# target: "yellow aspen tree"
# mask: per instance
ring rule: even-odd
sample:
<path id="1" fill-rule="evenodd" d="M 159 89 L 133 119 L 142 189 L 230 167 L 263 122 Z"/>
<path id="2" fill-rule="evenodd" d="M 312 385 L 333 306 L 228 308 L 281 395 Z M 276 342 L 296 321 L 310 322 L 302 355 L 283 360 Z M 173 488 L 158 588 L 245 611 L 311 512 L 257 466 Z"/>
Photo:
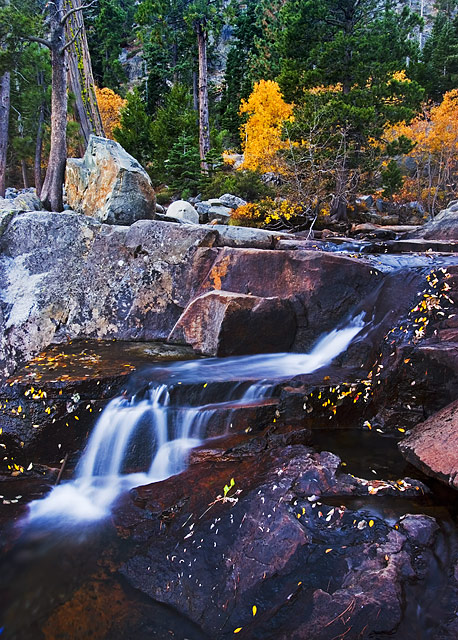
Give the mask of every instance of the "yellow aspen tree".
<path id="1" fill-rule="evenodd" d="M 395 139 L 402 135 L 407 137 L 414 143 L 414 147 L 408 155 L 415 160 L 417 169 L 414 177 L 406 179 L 403 192 L 399 195 L 403 199 L 419 199 L 430 213 L 435 213 L 437 209 L 443 206 L 451 195 L 450 186 L 455 182 L 458 171 L 458 88 L 444 94 L 442 102 L 436 105 L 427 105 L 422 113 L 409 125 L 401 123 L 386 132 L 386 137 L 388 141 Z"/>
<path id="2" fill-rule="evenodd" d="M 263 172 L 275 172 L 284 173 L 285 169 L 278 155 L 279 151 L 288 147 L 289 143 L 282 139 L 282 130 L 285 123 L 293 121 L 293 105 L 286 103 L 283 98 L 278 82 L 261 80 L 256 83 L 248 100 L 242 100 L 239 113 L 248 115 L 247 121 L 241 126 L 242 147 L 244 154 L 244 162 L 241 168 Z"/>
<path id="3" fill-rule="evenodd" d="M 96 87 L 96 93 L 97 101 L 102 121 L 104 131 L 107 138 L 114 139 L 113 132 L 115 128 L 120 126 L 120 110 L 126 105 L 126 100 L 122 98 L 112 90 L 108 88 L 102 88 L 100 89 Z"/>

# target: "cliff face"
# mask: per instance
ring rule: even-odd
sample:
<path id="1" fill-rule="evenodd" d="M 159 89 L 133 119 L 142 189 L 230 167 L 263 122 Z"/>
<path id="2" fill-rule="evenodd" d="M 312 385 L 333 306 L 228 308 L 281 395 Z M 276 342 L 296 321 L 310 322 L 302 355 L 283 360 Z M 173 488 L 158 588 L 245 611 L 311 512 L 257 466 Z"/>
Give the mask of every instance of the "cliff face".
<path id="1" fill-rule="evenodd" d="M 400 10 L 407 5 L 412 10 L 416 12 L 424 18 L 425 24 L 423 32 L 418 34 L 419 43 L 421 48 L 423 47 L 426 40 L 431 32 L 434 20 L 437 10 L 435 7 L 435 0 L 398 0 L 397 4 Z"/>
<path id="2" fill-rule="evenodd" d="M 138 42 L 130 49 L 124 49 L 120 57 L 120 61 L 125 69 L 128 80 L 128 87 L 131 88 L 147 78 L 147 70 L 141 47 Z M 209 82 L 217 86 L 221 85 L 224 77 L 228 52 L 230 48 L 232 39 L 232 29 L 228 24 L 222 28 L 221 36 L 218 42 L 210 42 L 216 49 L 216 63 L 209 68 Z M 431 31 L 437 10 L 435 7 L 435 0 L 397 0 L 397 7 L 401 10 L 406 6 L 423 17 L 425 21 L 424 29 L 422 33 L 418 32 L 417 38 L 422 48 Z"/>

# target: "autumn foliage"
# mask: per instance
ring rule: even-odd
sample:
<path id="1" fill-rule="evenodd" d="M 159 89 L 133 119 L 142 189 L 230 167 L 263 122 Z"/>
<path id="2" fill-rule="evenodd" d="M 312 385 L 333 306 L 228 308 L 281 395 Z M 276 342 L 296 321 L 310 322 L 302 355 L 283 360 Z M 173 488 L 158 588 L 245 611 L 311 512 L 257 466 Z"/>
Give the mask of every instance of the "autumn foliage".
<path id="1" fill-rule="evenodd" d="M 100 89 L 96 87 L 96 96 L 106 138 L 114 139 L 113 130 L 120 125 L 120 112 L 127 102 L 112 90 L 106 87 Z"/>
<path id="2" fill-rule="evenodd" d="M 249 226 L 260 227 L 273 222 L 280 222 L 284 223 L 293 222 L 302 216 L 304 212 L 303 206 L 286 199 L 278 201 L 272 198 L 265 198 L 256 203 L 248 203 L 237 208 L 233 213 L 231 219 L 231 223 L 241 226 Z"/>
<path id="3" fill-rule="evenodd" d="M 397 198 L 403 200 L 407 199 L 420 201 L 429 212 L 434 213 L 446 203 L 447 198 L 452 195 L 454 182 L 458 173 L 458 88 L 445 94 L 441 103 L 437 105 L 430 105 L 424 108 L 423 112 L 409 125 L 402 123 L 391 129 L 387 133 L 387 137 L 392 140 L 404 136 L 414 144 L 412 151 L 407 155 L 415 161 L 416 169 L 414 175 L 405 180 L 403 189 Z"/>
<path id="4" fill-rule="evenodd" d="M 264 172 L 284 172 L 284 168 L 277 154 L 280 150 L 288 147 L 288 143 L 282 139 L 282 131 L 284 123 L 293 121 L 293 105 L 287 104 L 284 100 L 278 83 L 270 80 L 261 80 L 256 83 L 248 100 L 242 100 L 239 113 L 243 115 L 248 115 L 247 121 L 241 127 L 242 148 L 244 153 L 243 169 Z"/>

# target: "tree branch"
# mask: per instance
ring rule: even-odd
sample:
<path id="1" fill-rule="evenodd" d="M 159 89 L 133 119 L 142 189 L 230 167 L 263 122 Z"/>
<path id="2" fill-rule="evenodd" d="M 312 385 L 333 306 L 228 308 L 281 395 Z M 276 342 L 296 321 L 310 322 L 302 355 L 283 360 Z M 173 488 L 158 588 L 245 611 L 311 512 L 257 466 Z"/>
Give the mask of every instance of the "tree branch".
<path id="1" fill-rule="evenodd" d="M 52 49 L 52 43 L 49 41 L 45 39 L 39 37 L 29 36 L 24 36 L 24 40 L 25 39 L 29 41 L 38 43 L 43 45 L 50 49 Z"/>
<path id="2" fill-rule="evenodd" d="M 75 43 L 82 31 L 84 27 L 84 25 L 80 25 L 75 34 L 68 43 L 66 43 L 64 47 L 61 48 L 60 53 L 61 54 L 62 54 Z"/>
<path id="3" fill-rule="evenodd" d="M 73 8 L 65 13 L 61 19 L 61 25 L 64 25 L 65 23 L 71 15 L 78 12 L 90 7 L 98 2 L 98 0 L 93 0 L 87 4 L 82 5 L 78 7 Z"/>

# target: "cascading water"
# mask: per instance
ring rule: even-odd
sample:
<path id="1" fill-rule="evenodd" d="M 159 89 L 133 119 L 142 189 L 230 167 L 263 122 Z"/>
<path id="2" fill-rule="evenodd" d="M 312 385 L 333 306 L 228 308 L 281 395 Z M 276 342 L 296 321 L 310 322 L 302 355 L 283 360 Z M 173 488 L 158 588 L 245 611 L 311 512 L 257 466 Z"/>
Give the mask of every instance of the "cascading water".
<path id="1" fill-rule="evenodd" d="M 200 444 L 207 434 L 207 427 L 215 412 L 228 409 L 228 425 L 232 409 L 271 397 L 275 385 L 268 380 L 279 380 L 312 372 L 328 364 L 346 349 L 363 327 L 362 316 L 357 316 L 345 328 L 337 329 L 320 339 L 310 354 L 283 353 L 181 362 L 165 367 L 157 367 L 150 372 L 150 385 L 137 396 L 115 398 L 106 407 L 94 429 L 76 472 L 75 480 L 55 487 L 46 498 L 30 503 L 30 520 L 44 519 L 55 524 L 64 522 L 99 520 L 108 514 L 112 503 L 121 492 L 133 487 L 162 480 L 184 470 L 189 451 Z M 218 383 L 218 398 L 214 398 L 215 383 Z"/>

